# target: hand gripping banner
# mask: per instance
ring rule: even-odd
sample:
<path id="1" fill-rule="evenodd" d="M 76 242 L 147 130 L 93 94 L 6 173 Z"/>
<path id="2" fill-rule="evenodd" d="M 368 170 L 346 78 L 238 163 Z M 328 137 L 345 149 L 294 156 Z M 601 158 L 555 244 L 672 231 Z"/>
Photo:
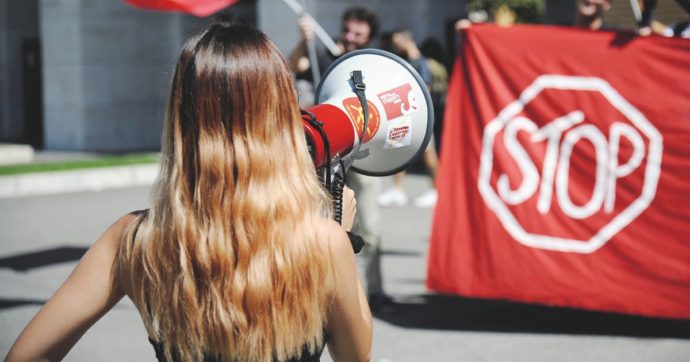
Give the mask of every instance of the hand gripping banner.
<path id="1" fill-rule="evenodd" d="M 445 116 L 442 155 L 437 184 L 439 199 L 434 217 L 428 266 L 428 288 L 438 291 L 476 297 L 502 299 L 587 309 L 676 318 L 690 318 L 690 115 L 690 41 L 558 27 L 526 26 L 507 28 L 475 25 L 464 33 L 462 45 L 452 73 Z"/>

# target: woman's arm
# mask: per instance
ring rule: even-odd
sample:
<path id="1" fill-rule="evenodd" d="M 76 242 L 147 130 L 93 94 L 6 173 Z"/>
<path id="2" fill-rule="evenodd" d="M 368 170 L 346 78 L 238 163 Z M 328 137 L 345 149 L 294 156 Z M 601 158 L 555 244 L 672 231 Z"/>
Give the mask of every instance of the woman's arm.
<path id="1" fill-rule="evenodd" d="M 329 351 L 334 361 L 366 361 L 370 359 L 372 344 L 372 323 L 370 310 L 356 270 L 355 259 L 350 242 L 344 230 L 336 222 L 331 222 L 328 228 L 331 236 L 331 261 L 334 273 L 333 282 L 333 294 L 332 303 L 328 311 L 328 323 L 330 335 L 328 346 Z"/>
<path id="2" fill-rule="evenodd" d="M 86 253 L 70 276 L 34 317 L 25 328 L 9 351 L 5 361 L 61 360 L 85 332 L 123 297 L 124 293 L 122 289 L 112 276 L 113 265 L 122 236 L 134 217 L 130 214 L 121 218 L 106 230 L 96 243 Z"/>

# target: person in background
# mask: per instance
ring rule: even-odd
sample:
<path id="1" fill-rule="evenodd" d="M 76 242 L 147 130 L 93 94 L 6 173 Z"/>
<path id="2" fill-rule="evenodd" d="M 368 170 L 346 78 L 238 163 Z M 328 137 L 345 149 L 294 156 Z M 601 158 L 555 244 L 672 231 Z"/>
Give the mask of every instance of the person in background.
<path id="1" fill-rule="evenodd" d="M 429 89 L 433 81 L 433 76 L 429 66 L 429 60 L 423 56 L 416 43 L 411 32 L 406 29 L 399 29 L 382 36 L 382 47 L 398 55 L 409 63 L 417 71 Z M 424 152 L 423 159 L 426 167 L 431 177 L 432 185 L 431 189 L 425 192 L 414 200 L 414 205 L 418 207 L 432 207 L 436 204 L 437 198 L 437 193 L 435 187 L 436 170 L 438 165 L 438 158 L 433 138 Z M 404 190 L 403 183 L 405 172 L 400 172 L 393 176 L 393 186 L 378 196 L 378 201 L 381 206 L 388 207 L 399 207 L 404 206 L 408 203 L 408 198 Z"/>
<path id="2" fill-rule="evenodd" d="M 657 0 L 643 0 L 641 18 L 638 24 L 638 33 L 641 35 L 649 35 L 655 32 L 660 33 L 661 35 L 677 37 L 690 38 L 690 0 L 675 0 L 678 5 L 686 12 L 686 20 L 675 23 L 667 27 L 660 23 L 654 21 L 654 15 L 657 5 Z"/>
<path id="3" fill-rule="evenodd" d="M 353 232 L 361 236 L 365 243 L 361 256 L 363 263 L 367 296 L 371 310 L 375 312 L 385 308 L 393 303 L 392 298 L 386 294 L 384 290 L 381 266 L 381 213 L 377 198 L 381 191 L 381 178 L 362 175 L 350 170 L 346 176 L 347 185 L 354 191 L 357 197 L 357 214 Z M 342 32 L 336 42 L 344 54 L 353 51 L 370 47 L 373 43 L 378 33 L 379 24 L 377 15 L 369 9 L 362 7 L 353 7 L 344 11 L 342 18 Z M 298 74 L 306 72 L 310 73 L 310 63 L 307 51 L 306 41 L 314 38 L 314 26 L 310 17 L 302 17 L 299 22 L 302 39 L 290 56 L 290 61 L 293 71 Z M 319 70 L 324 72 L 337 57 L 325 51 L 318 53 Z"/>
<path id="4" fill-rule="evenodd" d="M 679 37 L 683 38 L 690 39 L 690 3 L 686 3 L 684 7 L 686 11 L 686 20 L 680 21 L 670 25 L 669 27 L 671 30 L 674 37 Z"/>
<path id="5" fill-rule="evenodd" d="M 604 22 L 604 14 L 611 8 L 611 0 L 577 0 L 577 11 L 574 25 L 592 30 L 617 30 L 617 28 Z M 678 30 L 679 26 L 676 25 L 669 27 L 653 20 L 655 8 L 656 10 L 657 0 L 643 0 L 641 6 L 641 17 L 637 24 L 637 33 L 643 36 L 647 36 L 654 33 L 665 36 L 681 36 L 682 30 Z M 690 12 L 690 0 L 675 0 L 686 12 Z"/>
<path id="6" fill-rule="evenodd" d="M 435 119 L 434 124 L 434 136 L 436 151 L 440 156 L 440 148 L 442 140 L 443 118 L 445 111 L 446 98 L 447 94 L 449 77 L 448 70 L 446 66 L 448 60 L 444 48 L 438 40 L 430 37 L 424 40 L 420 46 L 420 50 L 427 59 L 427 64 L 432 76 L 432 81 L 429 89 L 434 110 Z"/>
<path id="7" fill-rule="evenodd" d="M 331 219 L 331 200 L 319 181 L 306 144 L 290 68 L 275 45 L 262 32 L 247 26 L 216 22 L 186 41 L 174 71 L 167 108 L 163 138 L 162 162 L 150 209 L 125 215 L 115 222 L 88 251 L 66 281 L 34 317 L 10 349 L 6 361 L 61 360 L 84 333 L 126 294 L 137 308 L 159 361 L 277 361 L 318 360 L 326 342 L 334 360 L 361 361 L 370 359 L 372 337 L 371 314 L 357 275 L 353 250 L 346 232 L 354 220 L 355 202 L 352 192 L 345 189 L 343 227 Z"/>
<path id="8" fill-rule="evenodd" d="M 602 30 L 609 29 L 612 27 L 604 22 L 603 16 L 611 8 L 611 0 L 577 0 L 575 20 L 574 25 L 578 27 L 585 28 L 592 30 Z"/>
<path id="9" fill-rule="evenodd" d="M 375 13 L 364 7 L 353 7 L 346 10 L 342 16 L 342 32 L 336 41 L 336 45 L 340 51 L 341 55 L 356 50 L 370 47 L 378 34 L 378 18 Z M 314 88 L 312 73 L 307 43 L 314 40 L 315 36 L 313 20 L 308 16 L 302 16 L 298 22 L 301 37 L 300 41 L 290 54 L 289 59 L 290 65 L 298 80 L 303 80 L 310 83 L 309 87 Z M 322 74 L 339 55 L 332 54 L 326 49 L 318 49 L 317 54 L 318 69 Z M 313 105 L 313 90 L 312 90 L 312 99 L 306 100 L 312 102 L 306 106 Z"/>

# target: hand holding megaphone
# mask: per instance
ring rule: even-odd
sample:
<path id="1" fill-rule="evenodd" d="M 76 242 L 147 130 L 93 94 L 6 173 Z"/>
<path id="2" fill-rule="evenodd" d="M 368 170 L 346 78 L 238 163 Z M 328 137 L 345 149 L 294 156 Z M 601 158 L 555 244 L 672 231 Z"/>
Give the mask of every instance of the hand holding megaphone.
<path id="1" fill-rule="evenodd" d="M 430 95 L 426 85 L 418 74 L 406 61 L 391 53 L 373 49 L 364 49 L 351 52 L 341 57 L 327 69 L 316 90 L 315 99 L 317 104 L 308 110 L 303 121 L 306 137 L 315 166 L 320 169 L 335 160 L 342 161 L 346 165 L 351 164 L 354 171 L 371 176 L 388 176 L 404 170 L 422 155 L 432 136 L 434 115 Z M 356 95 L 352 75 L 356 71 L 361 71 L 366 88 L 366 101 L 368 108 L 368 122 L 365 122 L 363 102 Z"/>

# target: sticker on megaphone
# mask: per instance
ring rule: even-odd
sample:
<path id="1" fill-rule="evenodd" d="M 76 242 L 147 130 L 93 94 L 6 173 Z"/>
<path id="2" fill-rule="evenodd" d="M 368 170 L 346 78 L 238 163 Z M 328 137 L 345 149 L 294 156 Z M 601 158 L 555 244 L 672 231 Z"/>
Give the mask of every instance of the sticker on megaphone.
<path id="1" fill-rule="evenodd" d="M 383 148 L 386 149 L 396 148 L 410 146 L 411 144 L 411 123 L 409 117 L 403 117 L 393 123 L 389 125 L 386 138 L 384 144 Z"/>

